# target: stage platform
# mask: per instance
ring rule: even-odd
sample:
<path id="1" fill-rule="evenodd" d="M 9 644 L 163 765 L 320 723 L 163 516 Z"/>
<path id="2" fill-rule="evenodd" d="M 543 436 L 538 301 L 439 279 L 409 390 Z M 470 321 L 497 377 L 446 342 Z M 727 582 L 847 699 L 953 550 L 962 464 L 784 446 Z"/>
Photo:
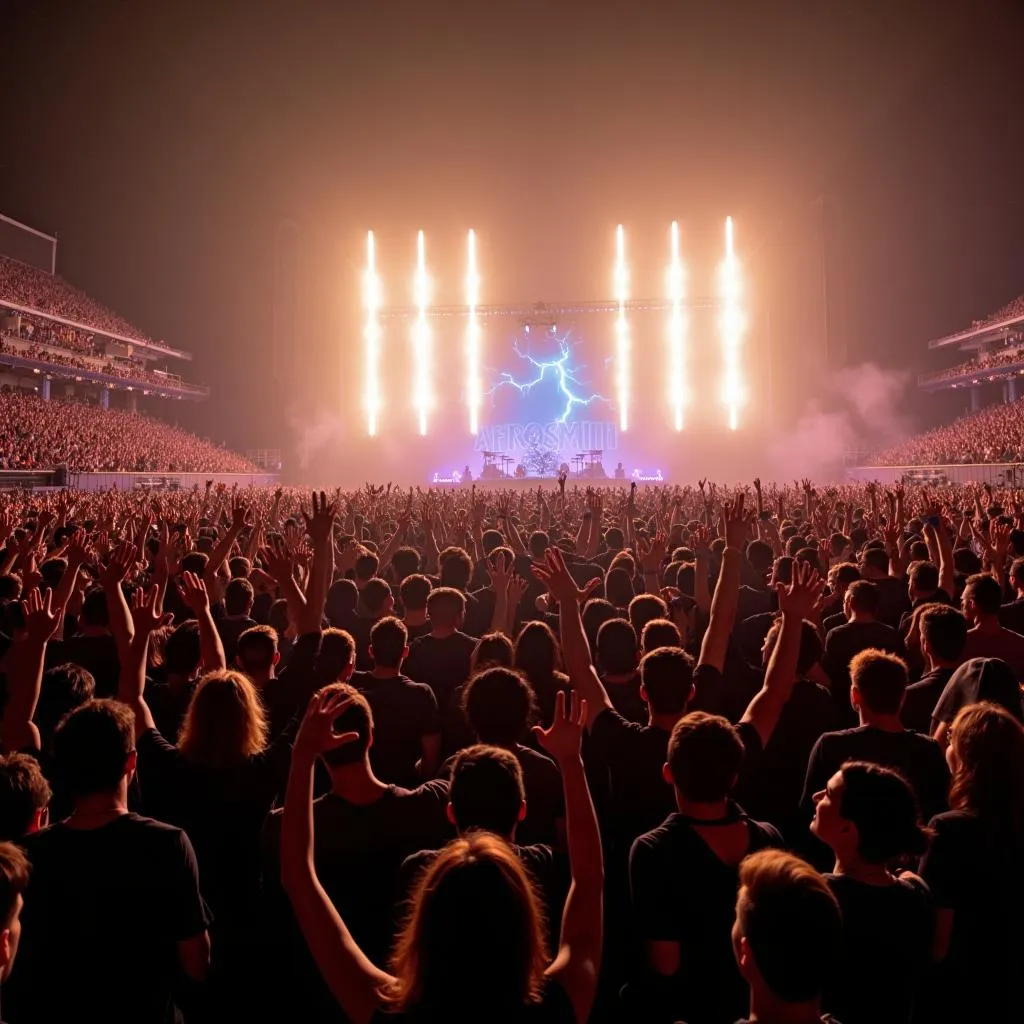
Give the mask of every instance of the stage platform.
<path id="1" fill-rule="evenodd" d="M 558 477 L 547 477 L 529 476 L 521 478 L 500 477 L 476 478 L 468 482 L 456 481 L 451 478 L 436 478 L 429 483 L 432 488 L 468 488 L 475 484 L 482 489 L 491 489 L 500 488 L 521 491 L 536 490 L 538 486 L 548 489 L 558 488 Z M 671 482 L 667 480 L 624 477 L 617 480 L 613 476 L 601 477 L 569 475 L 565 489 L 593 487 L 628 487 L 631 482 L 636 482 L 638 487 L 647 486 L 663 486 Z"/>

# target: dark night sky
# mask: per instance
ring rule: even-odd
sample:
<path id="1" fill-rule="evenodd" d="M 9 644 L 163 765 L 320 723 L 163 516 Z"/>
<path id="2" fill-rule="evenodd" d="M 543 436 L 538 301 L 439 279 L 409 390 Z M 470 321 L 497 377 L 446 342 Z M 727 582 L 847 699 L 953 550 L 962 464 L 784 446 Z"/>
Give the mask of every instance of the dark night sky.
<path id="1" fill-rule="evenodd" d="M 826 2 L 639 3 L 315 2 L 0 0 L 0 211 L 61 235 L 58 270 L 157 337 L 197 353 L 191 375 L 214 386 L 217 401 L 182 416 L 199 429 L 243 447 L 282 440 L 283 404 L 269 375 L 274 225 L 285 215 L 301 221 L 321 271 L 312 319 L 325 367 L 308 398 L 338 397 L 327 352 L 351 336 L 362 238 L 372 226 L 404 275 L 414 230 L 423 226 L 450 281 L 462 279 L 458 256 L 467 226 L 478 228 L 493 301 L 599 297 L 607 293 L 609 231 L 623 220 L 636 249 L 634 273 L 657 281 L 665 225 L 677 216 L 694 254 L 716 252 L 722 216 L 734 214 L 752 273 L 779 308 L 794 308 L 821 288 L 784 267 L 787 236 L 802 237 L 814 198 L 826 194 L 842 213 L 842 288 L 850 359 L 918 369 L 925 339 L 963 326 L 1024 290 L 1023 73 L 1019 52 L 1024 6 L 1018 3 Z"/>

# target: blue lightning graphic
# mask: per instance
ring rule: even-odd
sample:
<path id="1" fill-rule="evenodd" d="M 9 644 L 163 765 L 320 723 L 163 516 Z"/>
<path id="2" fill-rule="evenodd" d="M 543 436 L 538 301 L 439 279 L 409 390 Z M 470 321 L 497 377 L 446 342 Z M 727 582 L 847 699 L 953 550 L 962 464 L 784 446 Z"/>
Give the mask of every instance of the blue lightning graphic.
<path id="1" fill-rule="evenodd" d="M 537 373 L 533 380 L 519 381 L 509 372 L 500 372 L 498 382 L 487 393 L 492 396 L 504 385 L 512 386 L 523 394 L 528 394 L 533 387 L 543 382 L 547 376 L 549 370 L 553 372 L 559 389 L 566 399 L 565 409 L 556 422 L 565 423 L 575 406 L 587 406 L 596 401 L 609 402 L 606 397 L 598 393 L 583 397 L 573 392 L 572 385 L 578 388 L 586 385 L 578 379 L 577 373 L 586 367 L 581 366 L 578 370 L 573 370 L 568 364 L 572 354 L 567 338 L 561 338 L 558 343 L 561 355 L 556 359 L 540 361 L 531 354 L 520 349 L 518 341 L 514 343 L 513 348 L 517 356 L 527 362 L 536 369 Z"/>

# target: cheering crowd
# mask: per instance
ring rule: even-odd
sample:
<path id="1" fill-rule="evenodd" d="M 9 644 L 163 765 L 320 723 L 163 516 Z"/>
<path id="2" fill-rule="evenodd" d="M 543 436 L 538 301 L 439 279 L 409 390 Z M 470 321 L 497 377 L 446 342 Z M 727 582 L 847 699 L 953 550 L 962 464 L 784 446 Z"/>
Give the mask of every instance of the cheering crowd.
<path id="1" fill-rule="evenodd" d="M 983 373 L 990 370 L 1019 363 L 1024 358 L 1016 344 L 1014 347 L 998 350 L 943 370 L 923 375 L 919 380 L 936 380 L 962 376 L 973 373 Z"/>
<path id="2" fill-rule="evenodd" d="M 788 486 L 580 489 L 565 483 L 527 493 L 471 488 L 423 492 L 376 485 L 334 494 L 213 487 L 149 498 L 123 493 L 8 494 L 0 498 L 0 623 L 4 700 L 0 731 L 0 1004 L 7 1024 L 61 1021 L 603 1021 L 891 1024 L 1020 1019 L 1023 899 L 1017 872 L 1024 849 L 1024 493 L 998 490 Z"/>
<path id="3" fill-rule="evenodd" d="M 150 341 L 139 329 L 124 318 L 57 276 L 0 254 L 0 306 L 6 301 L 84 324 L 104 333 L 110 332 L 126 337 L 143 341 Z M 66 336 L 70 342 L 74 342 L 79 332 L 73 331 Z"/>
<path id="4" fill-rule="evenodd" d="M 960 418 L 951 423 L 917 435 L 877 455 L 869 463 L 873 465 L 921 466 L 951 464 L 970 464 L 1024 461 L 1024 399 L 1015 402 L 990 406 L 978 412 Z"/>
<path id="5" fill-rule="evenodd" d="M 72 401 L 44 400 L 33 392 L 0 390 L 0 469 L 9 470 L 51 469 L 62 465 L 75 472 L 114 471 L 159 471 L 247 473 L 257 471 L 247 459 L 209 441 L 201 439 L 175 426 L 135 413 Z"/>

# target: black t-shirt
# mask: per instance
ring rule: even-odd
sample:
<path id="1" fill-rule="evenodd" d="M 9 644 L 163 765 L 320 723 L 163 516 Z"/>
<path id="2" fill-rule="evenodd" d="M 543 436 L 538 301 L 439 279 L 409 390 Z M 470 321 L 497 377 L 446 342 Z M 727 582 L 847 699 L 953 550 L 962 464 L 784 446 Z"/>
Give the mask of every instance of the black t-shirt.
<path id="1" fill-rule="evenodd" d="M 723 862 L 694 828 L 746 824 L 748 832 L 747 853 L 784 845 L 780 833 L 770 825 L 748 819 L 739 806 L 733 806 L 725 819 L 713 822 L 696 821 L 673 812 L 659 827 L 637 838 L 631 849 L 629 871 L 634 919 L 638 942 L 667 941 L 680 943 L 680 973 L 670 982 L 671 992 L 664 992 L 662 1009 L 672 1011 L 665 1019 L 724 1020 L 745 1009 L 749 990 L 736 967 L 731 940 L 740 866 Z"/>
<path id="2" fill-rule="evenodd" d="M 511 848 L 528 873 L 543 901 L 549 928 L 549 952 L 552 956 L 557 950 L 559 938 L 559 925 L 571 877 L 566 858 L 554 852 L 550 846 L 542 844 L 524 845 L 512 843 Z M 404 906 L 421 874 L 438 856 L 439 850 L 422 850 L 407 857 L 401 866 L 397 890 L 397 905 Z"/>
<path id="3" fill-rule="evenodd" d="M 14 973 L 2 988 L 5 1014 L 13 1024 L 50 1024 L 57 1021 L 85 1020 L 117 1024 L 162 1024 L 176 1020 L 172 988 L 179 973 L 176 944 L 203 934 L 211 919 L 201 896 L 196 858 L 189 839 L 181 829 L 129 813 L 99 828 L 79 831 L 62 822 L 22 840 L 33 868 L 22 914 L 23 931 Z"/>
<path id="4" fill-rule="evenodd" d="M 95 682 L 95 697 L 100 698 L 114 697 L 117 693 L 120 671 L 120 663 L 116 642 L 111 634 L 96 635 L 76 635 L 64 640 L 55 640 L 46 645 L 45 668 L 49 668 L 67 663 L 73 663 L 86 669 L 93 675 Z"/>
<path id="5" fill-rule="evenodd" d="M 517 826 L 516 839 L 527 846 L 537 844 L 555 845 L 559 839 L 556 823 L 565 817 L 564 792 L 560 771 L 556 763 L 545 754 L 523 744 L 517 744 L 510 750 L 519 762 L 522 771 L 527 808 L 526 818 Z M 450 779 L 453 758 L 449 758 L 442 767 L 439 776 L 445 779 Z"/>
<path id="6" fill-rule="evenodd" d="M 1017 633 L 1024 634 L 1024 599 L 1019 599 L 1004 605 L 1000 608 L 999 619 L 1000 625 Z"/>
<path id="7" fill-rule="evenodd" d="M 476 644 L 475 638 L 458 631 L 447 637 L 439 638 L 429 634 L 418 639 L 410 645 L 410 656 L 405 663 L 404 668 L 409 677 L 430 687 L 434 692 L 439 708 L 445 708 L 453 691 L 469 679 L 471 656 Z"/>
<path id="8" fill-rule="evenodd" d="M 810 755 L 801 804 L 805 820 L 809 821 L 814 813 L 813 794 L 825 788 L 830 777 L 847 761 L 864 761 L 898 771 L 910 784 L 916 795 L 923 819 L 927 820 L 946 809 L 949 774 L 944 754 L 938 743 L 930 738 L 914 732 L 889 732 L 867 725 L 857 728 L 827 733 L 819 739 Z"/>
<path id="9" fill-rule="evenodd" d="M 157 729 L 166 737 L 177 738 L 191 699 L 198 682 L 198 678 L 183 682 L 162 682 L 147 683 L 144 694 L 146 702 L 149 707 Z"/>
<path id="10" fill-rule="evenodd" d="M 631 722 L 644 724 L 650 719 L 647 704 L 640 695 L 640 678 L 639 673 L 635 673 L 628 681 L 607 683 L 602 676 L 602 681 L 613 707 L 624 718 Z"/>
<path id="11" fill-rule="evenodd" d="M 906 728 L 925 734 L 932 733 L 932 718 L 936 705 L 955 669 L 940 667 L 924 675 L 916 682 L 907 687 L 901 712 L 901 720 Z"/>
<path id="12" fill-rule="evenodd" d="M 820 736 L 835 727 L 836 719 L 831 695 L 823 686 L 801 678 L 794 685 L 790 698 L 784 706 L 770 738 L 758 760 L 756 771 L 742 773 L 735 791 L 736 798 L 748 812 L 759 820 L 769 821 L 781 830 L 789 842 L 793 842 L 801 824 L 799 810 L 809 755 Z"/>
<path id="13" fill-rule="evenodd" d="M 448 784 L 435 779 L 413 791 L 390 785 L 374 803 L 359 806 L 331 792 L 313 802 L 315 862 L 318 878 L 362 950 L 375 964 L 385 964 L 395 926 L 393 901 L 400 867 L 405 858 L 423 849 L 440 847 L 455 835 L 447 818 Z M 276 810 L 267 820 L 263 835 L 264 887 L 274 898 L 275 909 L 291 922 L 291 912 L 278 883 L 281 812 Z"/>
<path id="14" fill-rule="evenodd" d="M 928 1021 L 1006 1021 L 1019 1019 L 1024 993 L 1024 930 L 1020 927 L 1024 914 L 1024 891 L 1020 883 L 1020 866 L 1024 858 L 1024 843 L 998 822 L 988 822 L 968 811 L 956 810 L 937 815 L 930 823 L 936 834 L 921 864 L 921 874 L 931 890 L 935 907 L 954 911 L 950 950 L 928 989 Z"/>
<path id="15" fill-rule="evenodd" d="M 660 727 L 627 721 L 615 709 L 606 709 L 595 719 L 589 735 L 588 755 L 604 766 L 609 778 L 609 814 L 605 822 L 625 851 L 636 837 L 653 828 L 675 809 L 673 788 L 663 780 L 662 767 L 666 761 L 669 733 Z"/>
<path id="16" fill-rule="evenodd" d="M 907 577 L 885 576 L 869 580 L 876 586 L 879 593 L 879 605 L 877 615 L 878 620 L 896 629 L 903 615 L 910 607 L 910 602 Z"/>
<path id="17" fill-rule="evenodd" d="M 291 755 L 291 731 L 287 731 L 262 753 L 223 769 L 211 769 L 189 760 L 156 730 L 149 730 L 138 737 L 138 768 L 144 811 L 184 829 L 193 841 L 203 874 L 204 893 L 218 918 L 235 923 L 250 921 L 256 910 L 254 901 L 259 889 L 259 837 L 265 818 L 284 789 Z"/>
<path id="18" fill-rule="evenodd" d="M 239 616 L 223 617 L 216 620 L 215 624 L 223 646 L 227 665 L 232 666 L 236 658 L 238 640 L 242 633 L 257 624 L 255 620 L 247 616 Z"/>
<path id="19" fill-rule="evenodd" d="M 374 741 L 370 749 L 370 759 L 374 772 L 381 781 L 412 788 L 420 784 L 415 765 L 422 755 L 422 737 L 441 733 L 441 722 L 434 693 L 427 685 L 414 682 L 405 675 L 379 679 L 370 672 L 356 672 L 349 681 L 365 695 L 371 708 L 374 724 Z"/>
<path id="20" fill-rule="evenodd" d="M 500 1009 L 488 1003 L 484 993 L 478 1002 L 471 997 L 465 1010 L 453 1004 L 394 1014 L 380 1010 L 371 1019 L 371 1024 L 434 1024 L 443 1020 L 447 1024 L 477 1024 L 481 1021 L 486 1021 L 490 1024 L 576 1024 L 576 1015 L 569 996 L 558 982 L 548 979 L 539 1003 L 509 1011 Z"/>
<path id="21" fill-rule="evenodd" d="M 881 621 L 849 622 L 830 631 L 826 637 L 822 665 L 831 680 L 833 696 L 841 722 L 852 724 L 856 718 L 849 701 L 850 683 L 849 666 L 852 659 L 860 652 L 869 649 L 877 649 L 903 656 L 903 643 L 895 629 Z"/>
<path id="22" fill-rule="evenodd" d="M 825 878 L 839 904 L 843 916 L 844 956 L 834 978 L 827 988 L 823 1004 L 845 1024 L 909 1024 L 915 996 L 929 960 L 933 928 L 933 906 L 927 886 L 919 878 L 908 877 L 888 886 L 872 886 L 842 875 L 827 874 Z"/>

